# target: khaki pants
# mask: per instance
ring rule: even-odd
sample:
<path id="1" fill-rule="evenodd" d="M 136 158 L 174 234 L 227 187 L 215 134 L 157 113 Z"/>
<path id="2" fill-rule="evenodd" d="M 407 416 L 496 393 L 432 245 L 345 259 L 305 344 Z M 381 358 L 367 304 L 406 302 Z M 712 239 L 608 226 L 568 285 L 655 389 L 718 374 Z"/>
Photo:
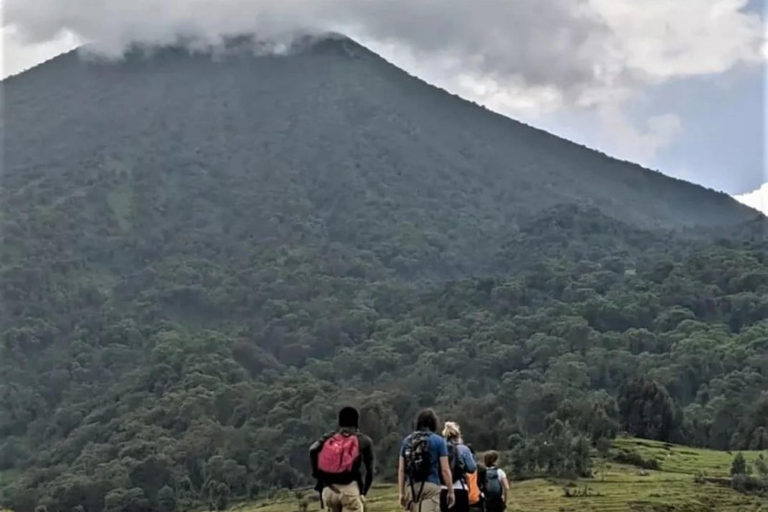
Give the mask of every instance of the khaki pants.
<path id="1" fill-rule="evenodd" d="M 335 485 L 323 489 L 322 494 L 323 499 L 326 509 L 332 512 L 363 512 L 364 508 L 359 488 L 357 483 L 355 482 L 345 485 Z"/>
<path id="2" fill-rule="evenodd" d="M 423 483 L 423 490 L 421 483 L 415 483 L 412 490 L 409 483 L 406 486 L 406 494 L 409 505 L 409 512 L 440 512 L 440 498 L 441 490 L 440 486 L 430 482 Z M 413 494 L 414 491 L 419 501 L 415 501 Z"/>

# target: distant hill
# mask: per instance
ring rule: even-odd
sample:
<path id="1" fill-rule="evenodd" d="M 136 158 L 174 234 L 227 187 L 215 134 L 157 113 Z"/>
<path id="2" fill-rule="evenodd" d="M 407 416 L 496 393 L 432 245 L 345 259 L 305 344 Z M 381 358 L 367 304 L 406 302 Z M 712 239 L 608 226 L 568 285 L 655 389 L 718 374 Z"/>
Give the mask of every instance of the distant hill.
<path id="1" fill-rule="evenodd" d="M 148 56 L 135 51 L 118 63 L 85 62 L 72 52 L 2 82 L 3 169 L 0 178 L 0 505 L 18 511 L 149 512 L 202 507 L 216 500 L 248 498 L 308 484 L 306 447 L 332 424 L 341 401 L 360 406 L 365 430 L 374 438 L 381 479 L 392 479 L 397 445 L 419 408 L 430 405 L 459 422 L 479 449 L 528 450 L 532 473 L 552 468 L 585 475 L 590 449 L 605 448 L 621 429 L 656 439 L 722 449 L 768 449 L 768 323 L 768 260 L 765 219 L 727 196 L 608 157 L 498 115 L 425 84 L 346 38 L 329 38 L 306 44 L 288 56 L 258 56 L 241 46 L 213 57 L 173 48 L 158 49 Z"/>

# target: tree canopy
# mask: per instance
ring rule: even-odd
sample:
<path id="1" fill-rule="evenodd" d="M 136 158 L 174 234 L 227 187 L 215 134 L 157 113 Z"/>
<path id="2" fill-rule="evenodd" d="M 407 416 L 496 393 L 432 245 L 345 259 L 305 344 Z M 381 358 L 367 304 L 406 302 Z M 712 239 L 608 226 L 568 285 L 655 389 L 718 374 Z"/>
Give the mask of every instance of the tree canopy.
<path id="1" fill-rule="evenodd" d="M 524 473 L 582 474 L 589 469 L 541 458 L 535 440 L 539 435 L 574 450 L 624 431 L 637 436 L 723 449 L 767 449 L 768 267 L 764 246 L 758 241 L 695 247 L 680 261 L 636 267 L 631 258 L 612 255 L 580 259 L 542 257 L 533 269 L 497 278 L 468 278 L 430 286 L 396 279 L 372 281 L 333 274 L 322 258 L 310 258 L 295 249 L 272 252 L 249 271 L 192 259 L 176 259 L 146 271 L 155 274 L 130 301 L 100 294 L 85 283 L 80 296 L 61 286 L 59 296 L 37 291 L 39 314 L 26 310 L 1 336 L 0 469 L 18 474 L 3 491 L 3 503 L 23 512 L 41 504 L 67 509 L 80 505 L 92 510 L 214 502 L 308 483 L 307 445 L 334 424 L 337 404 L 349 402 L 361 408 L 363 427 L 376 443 L 379 477 L 392 477 L 398 443 L 420 407 L 435 406 L 443 417 L 458 420 L 476 449 L 516 449 L 532 454 Z M 44 314 L 63 304 L 76 319 Z M 252 307 L 253 293 L 262 293 L 261 307 Z"/>

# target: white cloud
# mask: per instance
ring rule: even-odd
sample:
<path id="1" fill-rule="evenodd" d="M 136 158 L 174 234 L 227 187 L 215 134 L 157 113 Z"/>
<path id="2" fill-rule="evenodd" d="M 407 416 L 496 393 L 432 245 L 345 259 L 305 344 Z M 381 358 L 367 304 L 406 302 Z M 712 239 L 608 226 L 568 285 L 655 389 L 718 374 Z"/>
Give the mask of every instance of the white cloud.
<path id="1" fill-rule="evenodd" d="M 0 31 L 0 77 L 4 78 L 22 72 L 35 65 L 54 57 L 59 54 L 74 49 L 78 44 L 78 39 L 71 33 L 65 32 L 50 40 L 33 44 L 29 44 L 19 39 L 18 32 L 15 27 L 2 27 Z"/>
<path id="2" fill-rule="evenodd" d="M 653 116 L 648 118 L 644 127 L 639 127 L 630 122 L 621 108 L 621 104 L 604 104 L 598 109 L 603 134 L 610 146 L 626 158 L 642 165 L 651 166 L 654 158 L 659 150 L 673 143 L 683 132 L 682 122 L 678 116 L 670 113 Z"/>
<path id="3" fill-rule="evenodd" d="M 111 51 L 133 41 L 168 42 L 180 34 L 193 34 L 211 39 L 243 32 L 255 32 L 267 38 L 299 30 L 341 31 L 368 42 L 390 48 L 405 47 L 418 61 L 419 67 L 444 77 L 471 76 L 474 81 L 490 80 L 501 97 L 527 87 L 536 90 L 555 88 L 568 103 L 597 91 L 694 74 L 723 72 L 738 63 L 760 60 L 763 31 L 760 16 L 744 11 L 748 0 L 644 0 L 640 5 L 634 0 L 486 0 L 479 2 L 448 0 L 146 0 L 4 0 L 4 25 L 16 25 L 19 34 L 32 43 L 49 41 L 68 30 Z"/>
<path id="4" fill-rule="evenodd" d="M 762 58 L 761 49 L 763 42 L 763 23 L 759 16 L 745 12 L 749 0 L 643 0 L 641 5 L 634 0 L 590 0 L 591 4 L 600 14 L 611 29 L 626 67 L 644 74 L 650 80 L 656 80 L 725 72 L 738 62 L 758 63 Z"/>
<path id="5" fill-rule="evenodd" d="M 751 207 L 768 215 L 768 181 L 759 188 L 749 193 L 735 196 L 737 200 Z"/>

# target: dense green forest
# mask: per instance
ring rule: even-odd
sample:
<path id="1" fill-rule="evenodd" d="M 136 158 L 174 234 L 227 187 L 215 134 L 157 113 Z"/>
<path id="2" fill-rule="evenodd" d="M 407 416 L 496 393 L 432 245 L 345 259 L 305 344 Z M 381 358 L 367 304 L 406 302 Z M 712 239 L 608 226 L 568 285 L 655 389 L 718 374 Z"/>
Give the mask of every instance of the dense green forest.
<path id="1" fill-rule="evenodd" d="M 716 193 L 614 160 L 503 118 L 418 82 L 354 44 L 336 41 L 287 58 L 250 57 L 216 61 L 174 52 L 114 65 L 82 63 L 70 54 L 4 83 L 5 154 L 0 203 L 0 505 L 27 512 L 41 506 L 68 512 L 137 512 L 186 508 L 308 484 L 306 447 L 333 424 L 340 403 L 360 406 L 365 430 L 376 442 L 379 478 L 392 478 L 398 442 L 421 407 L 435 406 L 442 417 L 457 420 L 474 446 L 512 451 L 519 477 L 539 474 L 588 475 L 585 452 L 604 449 L 618 433 L 716 449 L 768 450 L 768 253 L 765 218 Z"/>
<path id="2" fill-rule="evenodd" d="M 61 288 L 62 300 L 78 319 L 72 328 L 30 314 L 2 335 L 2 356 L 0 468 L 13 477 L 3 492 L 3 502 L 23 512 L 43 503 L 66 510 L 81 504 L 88 510 L 101 510 L 104 498 L 138 489 L 155 505 L 166 485 L 180 503 L 193 503 L 225 490 L 231 497 L 253 496 L 276 487 L 296 487 L 307 483 L 306 446 L 333 423 L 339 402 L 360 405 L 365 428 L 377 444 L 380 477 L 392 476 L 396 446 L 420 406 L 433 405 L 444 415 L 462 423 L 469 439 L 479 448 L 531 450 L 529 440 L 556 430 L 595 443 L 623 431 L 642 437 L 723 449 L 768 449 L 768 267 L 765 238 L 759 236 L 748 242 L 723 241 L 702 248 L 693 244 L 681 261 L 660 261 L 639 267 L 627 253 L 586 254 L 578 259 L 529 256 L 538 263 L 532 269 L 502 278 L 462 279 L 430 287 L 396 280 L 370 282 L 337 274 L 321 259 L 289 248 L 265 256 L 251 273 L 190 258 L 165 267 L 132 303 L 119 305 L 86 283 L 73 295 Z M 568 211 L 563 227 L 537 235 L 553 243 L 569 239 L 574 211 Z M 268 297 L 258 309 L 239 308 L 256 290 Z M 197 317 L 212 310 L 222 323 L 214 330 Z M 600 234 L 599 216 L 588 210 L 575 218 L 590 218 L 595 234 Z"/>

